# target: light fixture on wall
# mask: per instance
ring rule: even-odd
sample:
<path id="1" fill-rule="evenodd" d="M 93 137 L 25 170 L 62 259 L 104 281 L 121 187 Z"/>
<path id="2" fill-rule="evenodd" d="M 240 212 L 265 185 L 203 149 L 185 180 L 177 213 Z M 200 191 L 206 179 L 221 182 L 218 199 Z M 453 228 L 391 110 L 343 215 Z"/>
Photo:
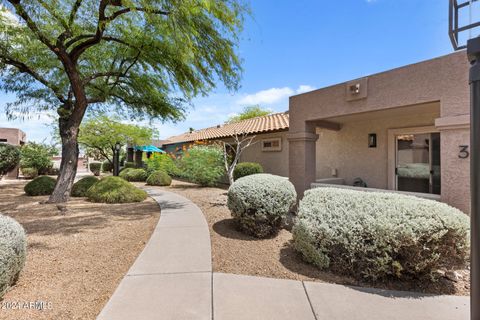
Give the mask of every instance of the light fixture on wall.
<path id="1" fill-rule="evenodd" d="M 377 135 L 374 133 L 370 133 L 368 136 L 368 147 L 371 148 L 376 148 L 377 146 Z"/>

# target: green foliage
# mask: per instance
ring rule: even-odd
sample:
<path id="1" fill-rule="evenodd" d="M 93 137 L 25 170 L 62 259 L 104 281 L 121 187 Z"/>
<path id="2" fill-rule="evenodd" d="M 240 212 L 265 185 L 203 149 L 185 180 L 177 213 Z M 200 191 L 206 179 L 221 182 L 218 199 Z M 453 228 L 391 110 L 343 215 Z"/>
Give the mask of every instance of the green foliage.
<path id="1" fill-rule="evenodd" d="M 87 152 L 92 150 L 97 152 L 104 158 L 113 163 L 113 153 L 116 143 L 118 143 L 123 146 L 127 144 L 136 145 L 144 145 L 150 143 L 154 135 L 154 131 L 147 127 L 131 124 L 122 123 L 118 117 L 111 117 L 104 115 L 93 117 L 85 120 L 80 128 L 79 143 L 87 149 Z"/>
<path id="2" fill-rule="evenodd" d="M 67 73 L 78 69 L 79 84 L 89 103 L 104 103 L 97 108 L 115 105 L 121 108 L 127 106 L 132 115 L 146 114 L 168 120 L 182 119 L 187 100 L 199 94 L 205 94 L 214 88 L 219 79 L 228 89 L 237 90 L 241 72 L 240 60 L 235 53 L 247 8 L 240 0 L 167 0 L 163 1 L 149 0 L 136 1 L 65 0 L 34 2 L 11 1 L 14 5 L 3 2 L 8 13 L 0 15 L 1 36 L 9 41 L 0 41 L 0 89 L 18 94 L 18 101 L 8 105 L 10 117 L 15 111 L 26 112 L 32 110 L 24 106 L 33 106 L 40 110 L 59 108 L 58 113 L 63 119 L 70 119 L 83 111 L 69 107 L 79 99 L 72 94 L 72 82 Z M 74 69 L 64 68 L 65 64 L 73 65 Z M 12 14 L 20 23 L 11 19 Z"/>
<path id="3" fill-rule="evenodd" d="M 144 191 L 137 188 L 133 185 L 119 177 L 109 176 L 111 177 L 105 177 L 88 189 L 87 194 L 88 199 L 93 202 L 114 203 L 123 203 L 140 202 L 146 199 L 147 193 Z"/>
<path id="4" fill-rule="evenodd" d="M 47 174 L 49 169 L 53 166 L 52 156 L 57 155 L 57 150 L 53 147 L 45 144 L 33 142 L 29 142 L 21 147 L 20 151 L 21 153 L 20 168 L 36 168 L 39 174 Z"/>
<path id="5" fill-rule="evenodd" d="M 27 242 L 25 231 L 21 225 L 12 218 L 0 214 L 0 300 L 11 285 L 13 285 L 17 280 L 26 260 Z"/>
<path id="6" fill-rule="evenodd" d="M 49 195 L 53 192 L 56 182 L 57 181 L 53 178 L 48 176 L 39 176 L 26 184 L 24 188 L 25 193 L 29 196 Z"/>
<path id="7" fill-rule="evenodd" d="M 113 164 L 107 160 L 102 163 L 102 172 L 112 172 L 113 170 Z"/>
<path id="8" fill-rule="evenodd" d="M 274 234 L 279 230 L 283 221 L 296 202 L 297 195 L 294 186 L 286 178 L 268 174 L 256 174 L 241 178 L 233 183 L 228 190 L 228 199 L 227 204 L 234 219 L 243 231 L 256 237 L 261 238 Z"/>
<path id="9" fill-rule="evenodd" d="M 124 167 L 125 168 L 134 168 L 136 167 L 134 162 L 125 162 Z"/>
<path id="10" fill-rule="evenodd" d="M 7 173 L 12 170 L 15 169 L 20 162 L 20 152 L 17 147 L 8 144 L 0 143 L 0 178 Z"/>
<path id="11" fill-rule="evenodd" d="M 460 211 L 443 203 L 394 193 L 363 192 L 336 188 L 319 188 L 307 191 L 299 207 L 298 219 L 293 229 L 294 247 L 303 255 L 304 259 L 320 268 L 355 277 L 374 281 L 386 278 L 414 278 L 429 274 L 438 269 L 455 265 L 464 266 L 469 253 L 469 218 Z"/>
<path id="12" fill-rule="evenodd" d="M 150 174 L 147 179 L 146 182 L 147 185 L 158 186 L 168 186 L 171 184 L 172 180 L 171 178 L 165 171 L 161 170 L 157 170 Z"/>
<path id="13" fill-rule="evenodd" d="M 242 177 L 254 174 L 263 173 L 263 167 L 258 163 L 248 162 L 244 162 L 236 165 L 236 166 L 233 173 L 234 179 L 235 180 L 236 180 Z"/>
<path id="14" fill-rule="evenodd" d="M 136 182 L 145 182 L 148 176 L 147 172 L 145 169 L 137 168 L 139 169 L 132 168 L 128 168 L 124 170 L 119 174 L 120 178 L 122 178 L 127 181 Z"/>
<path id="15" fill-rule="evenodd" d="M 102 163 L 100 162 L 91 162 L 89 165 L 90 170 L 95 176 L 99 176 L 102 167 Z"/>
<path id="16" fill-rule="evenodd" d="M 38 175 L 38 170 L 35 168 L 22 168 L 21 170 L 24 177 L 24 178 L 28 179 L 32 179 L 37 177 Z"/>
<path id="17" fill-rule="evenodd" d="M 165 154 L 161 154 L 159 155 L 155 155 L 155 157 L 150 159 L 147 159 L 145 162 L 147 169 L 147 173 L 150 174 L 154 172 L 155 171 L 160 170 L 165 171 L 168 175 L 172 176 L 176 176 L 177 175 L 179 170 L 178 169 L 175 163 L 171 157 L 169 155 Z"/>
<path id="18" fill-rule="evenodd" d="M 223 160 L 223 151 L 221 147 L 216 145 L 205 146 L 199 145 L 201 146 L 195 146 L 189 149 L 188 153 L 183 156 L 180 163 L 181 169 L 183 172 L 183 176 L 195 183 L 205 186 L 214 186 L 224 174 L 225 170 Z"/>
<path id="19" fill-rule="evenodd" d="M 271 111 L 267 109 L 263 109 L 258 105 L 253 105 L 255 106 L 251 106 L 245 107 L 241 113 L 237 115 L 231 116 L 227 121 L 227 123 L 236 123 L 245 120 L 257 117 L 264 116 L 268 115 L 272 113 Z"/>
<path id="20" fill-rule="evenodd" d="M 98 178 L 91 176 L 87 176 L 79 180 L 73 185 L 71 193 L 71 196 L 76 197 L 85 197 L 87 194 L 88 189 L 98 182 L 99 180 Z"/>

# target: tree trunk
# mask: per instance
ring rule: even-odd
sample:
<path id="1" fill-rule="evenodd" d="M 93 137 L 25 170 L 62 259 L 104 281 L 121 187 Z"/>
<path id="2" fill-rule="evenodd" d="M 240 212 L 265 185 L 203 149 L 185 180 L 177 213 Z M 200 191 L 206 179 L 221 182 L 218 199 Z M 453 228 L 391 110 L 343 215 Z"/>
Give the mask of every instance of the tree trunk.
<path id="1" fill-rule="evenodd" d="M 59 124 L 60 134 L 62 142 L 62 158 L 60 168 L 60 172 L 53 192 L 48 201 L 50 203 L 61 203 L 69 201 L 70 194 L 74 181 L 76 175 L 79 152 L 78 141 L 77 141 L 79 129 L 79 124 L 72 125 L 67 119 L 60 117 Z"/>

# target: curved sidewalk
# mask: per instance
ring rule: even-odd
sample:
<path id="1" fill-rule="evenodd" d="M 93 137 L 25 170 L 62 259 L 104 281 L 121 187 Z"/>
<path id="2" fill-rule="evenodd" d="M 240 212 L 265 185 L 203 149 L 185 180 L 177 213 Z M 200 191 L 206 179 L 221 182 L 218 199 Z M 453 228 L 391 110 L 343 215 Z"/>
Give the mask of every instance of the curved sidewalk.
<path id="1" fill-rule="evenodd" d="M 212 273 L 210 238 L 208 226 L 201 210 L 189 200 L 177 194 L 154 188 L 149 188 L 145 191 L 160 204 L 161 214 L 159 222 L 145 248 L 130 269 L 97 319 L 107 320 L 148 320 L 152 319 L 179 320 L 195 319 L 236 320 L 289 320 L 294 319 L 305 320 L 338 320 L 349 319 L 382 320 L 386 319 L 403 320 L 429 319 L 442 320 L 469 320 L 469 297 L 427 295 L 415 293 L 353 287 L 324 283 L 277 279 L 218 273 Z"/>

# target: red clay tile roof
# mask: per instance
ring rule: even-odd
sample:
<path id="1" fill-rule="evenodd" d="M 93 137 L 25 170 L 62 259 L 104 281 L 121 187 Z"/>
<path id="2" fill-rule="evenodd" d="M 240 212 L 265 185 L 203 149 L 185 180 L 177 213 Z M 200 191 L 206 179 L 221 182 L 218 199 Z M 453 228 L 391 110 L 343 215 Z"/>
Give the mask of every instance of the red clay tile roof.
<path id="1" fill-rule="evenodd" d="M 254 118 L 231 124 L 224 124 L 212 127 L 185 133 L 167 138 L 164 142 L 165 145 L 179 143 L 206 140 L 216 139 L 233 136 L 235 133 L 242 134 L 255 134 L 286 130 L 289 128 L 289 116 L 287 112 L 283 113 L 278 113 Z"/>

